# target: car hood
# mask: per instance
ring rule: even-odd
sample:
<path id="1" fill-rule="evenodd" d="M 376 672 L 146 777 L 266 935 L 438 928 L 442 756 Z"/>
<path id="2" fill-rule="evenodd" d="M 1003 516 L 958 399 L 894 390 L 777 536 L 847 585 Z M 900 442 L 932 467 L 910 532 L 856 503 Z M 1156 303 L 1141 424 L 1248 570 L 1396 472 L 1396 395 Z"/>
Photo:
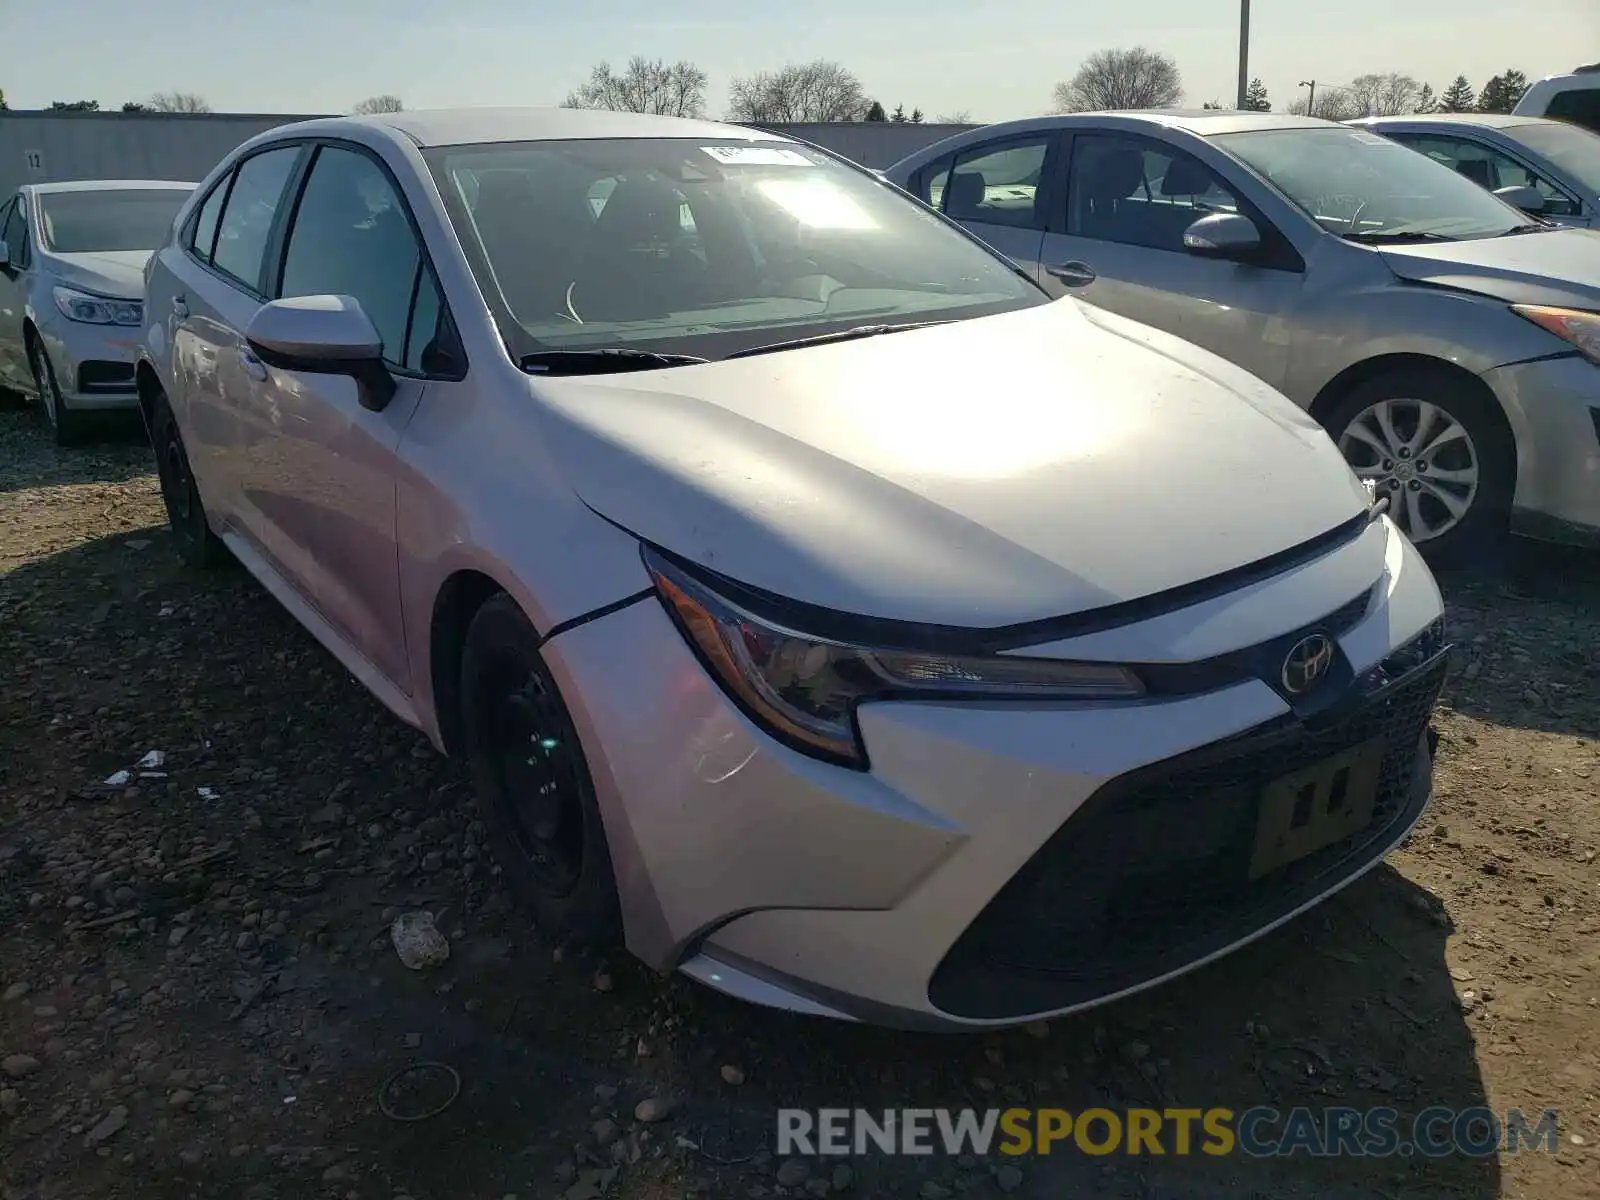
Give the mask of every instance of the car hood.
<path id="1" fill-rule="evenodd" d="M 552 439 L 577 494 L 595 511 L 642 538 L 732 579 L 797 601 L 865 616 L 982 628 L 1076 613 L 1158 593 L 1245 566 L 1324 534 L 1364 512 L 1369 497 L 1318 425 L 1267 385 L 1190 344 L 1065 300 L 1013 313 L 848 342 L 625 376 L 529 380 L 550 418 Z"/>
<path id="2" fill-rule="evenodd" d="M 116 298 L 139 299 L 143 289 L 143 270 L 153 251 L 108 251 L 92 253 L 53 253 L 48 256 L 51 272 L 61 284 Z"/>
<path id="3" fill-rule="evenodd" d="M 1600 310 L 1600 232 L 1580 229 L 1560 229 L 1546 232 L 1448 243 L 1435 243 L 1382 249 L 1381 253 L 1392 270 L 1402 278 L 1421 283 L 1479 293 L 1512 303 L 1531 303 Z"/>

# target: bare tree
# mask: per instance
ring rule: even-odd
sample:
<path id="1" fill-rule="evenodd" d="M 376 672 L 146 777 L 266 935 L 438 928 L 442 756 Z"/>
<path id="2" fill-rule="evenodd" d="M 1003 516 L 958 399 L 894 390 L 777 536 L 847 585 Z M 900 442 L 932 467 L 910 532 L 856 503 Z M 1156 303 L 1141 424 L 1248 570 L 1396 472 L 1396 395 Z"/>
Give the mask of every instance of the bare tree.
<path id="1" fill-rule="evenodd" d="M 1414 112 L 1422 87 L 1413 77 L 1399 72 L 1364 74 L 1355 78 L 1345 91 L 1360 116 L 1391 116 Z"/>
<path id="2" fill-rule="evenodd" d="M 1165 54 L 1141 47 L 1097 51 L 1088 58 L 1071 79 L 1057 84 L 1053 94 L 1055 110 L 1061 112 L 1159 108 L 1176 104 L 1182 95 L 1181 75 L 1174 59 Z"/>
<path id="3" fill-rule="evenodd" d="M 1364 111 L 1356 97 L 1346 88 L 1319 85 L 1316 95 L 1315 112 L 1308 112 L 1306 99 L 1302 97 L 1291 102 L 1287 110 L 1291 114 L 1304 116 L 1309 115 L 1332 121 L 1345 121 L 1364 115 Z"/>
<path id="4" fill-rule="evenodd" d="M 364 99 L 355 105 L 351 111 L 355 115 L 370 115 L 403 111 L 404 107 L 400 98 L 392 94 L 381 94 Z"/>
<path id="5" fill-rule="evenodd" d="M 970 110 L 961 109 L 950 112 L 942 113 L 935 118 L 935 123 L 942 124 L 973 124 Z"/>
<path id="6" fill-rule="evenodd" d="M 187 114 L 209 113 L 213 111 L 209 103 L 202 97 L 196 94 L 174 91 L 154 94 L 145 102 L 145 107 L 150 111 L 166 113 Z"/>
<path id="7" fill-rule="evenodd" d="M 592 68 L 589 79 L 568 95 L 561 105 L 568 108 L 599 109 L 681 117 L 702 117 L 705 112 L 706 73 L 691 62 L 684 60 L 669 65 L 663 60 L 648 60 L 641 56 L 633 56 L 623 72 L 615 72 L 606 61 Z"/>
<path id="8" fill-rule="evenodd" d="M 869 108 L 870 102 L 859 79 L 842 65 L 826 60 L 817 60 L 806 64 L 790 64 L 774 72 L 763 72 L 733 79 L 730 89 L 729 120 L 754 124 L 848 122 L 861 120 Z"/>

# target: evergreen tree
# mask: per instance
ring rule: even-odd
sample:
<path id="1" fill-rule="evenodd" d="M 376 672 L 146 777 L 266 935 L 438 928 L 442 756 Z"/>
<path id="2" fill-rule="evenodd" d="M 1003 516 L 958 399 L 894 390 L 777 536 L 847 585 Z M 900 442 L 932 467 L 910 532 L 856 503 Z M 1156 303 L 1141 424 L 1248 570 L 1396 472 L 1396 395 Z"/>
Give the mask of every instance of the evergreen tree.
<path id="1" fill-rule="evenodd" d="M 908 118 L 906 116 L 903 104 L 898 104 L 895 109 L 890 119 L 894 123 L 906 123 Z"/>
<path id="2" fill-rule="evenodd" d="M 1429 114 L 1438 111 L 1439 103 L 1433 92 L 1431 85 L 1424 83 L 1418 95 L 1413 111 L 1419 114 Z"/>
<path id="3" fill-rule="evenodd" d="M 1260 78 L 1254 78 L 1250 82 L 1246 92 L 1244 110 L 1262 112 L 1271 111 L 1271 104 L 1266 87 Z"/>
<path id="4" fill-rule="evenodd" d="M 888 117 L 882 104 L 874 99 L 869 106 L 863 118 L 864 122 L 886 122 Z"/>
<path id="5" fill-rule="evenodd" d="M 1513 69 L 1491 78 L 1479 93 L 1477 106 L 1479 111 L 1491 113 L 1510 113 L 1528 87 L 1527 77 L 1521 72 Z"/>
<path id="6" fill-rule="evenodd" d="M 1472 111 L 1476 106 L 1476 96 L 1470 84 L 1464 75 L 1458 75 L 1439 99 L 1439 112 L 1461 112 Z"/>

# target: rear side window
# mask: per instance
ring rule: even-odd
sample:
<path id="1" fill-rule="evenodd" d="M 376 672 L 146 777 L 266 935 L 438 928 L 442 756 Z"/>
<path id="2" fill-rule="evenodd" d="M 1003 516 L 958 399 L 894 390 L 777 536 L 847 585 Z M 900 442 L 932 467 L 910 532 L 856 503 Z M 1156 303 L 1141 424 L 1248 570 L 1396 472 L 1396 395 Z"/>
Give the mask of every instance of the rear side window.
<path id="1" fill-rule="evenodd" d="M 1563 90 L 1552 97 L 1545 116 L 1570 121 L 1600 133 L 1600 88 Z"/>
<path id="2" fill-rule="evenodd" d="M 240 165 L 219 222 L 212 264 L 252 290 L 261 292 L 265 252 L 286 185 L 300 155 L 300 146 L 288 146 L 255 154 Z"/>
<path id="3" fill-rule="evenodd" d="M 190 246 L 195 255 L 203 261 L 210 263 L 215 242 L 219 218 L 233 173 L 229 172 L 213 189 L 200 208 L 192 230 L 193 235 Z"/>

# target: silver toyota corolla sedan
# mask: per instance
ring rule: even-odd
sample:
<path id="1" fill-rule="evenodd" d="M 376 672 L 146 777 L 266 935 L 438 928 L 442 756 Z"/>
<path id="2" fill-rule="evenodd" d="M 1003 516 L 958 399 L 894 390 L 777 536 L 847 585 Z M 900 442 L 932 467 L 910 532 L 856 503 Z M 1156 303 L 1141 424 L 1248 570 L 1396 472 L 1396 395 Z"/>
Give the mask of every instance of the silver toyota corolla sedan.
<path id="1" fill-rule="evenodd" d="M 1555 223 L 1585 228 L 1600 228 L 1600 134 L 1567 122 L 1536 117 L 1478 113 L 1453 113 L 1365 118 L 1348 124 L 1374 131 L 1426 154 L 1526 211 Z"/>
<path id="2" fill-rule="evenodd" d="M 378 699 L 471 767 L 505 880 L 552 939 L 623 939 L 642 960 L 748 999 L 810 1013 L 925 1027 L 1023 1022 L 1149 986 L 1247 942 L 1372 868 L 1422 813 L 1431 783 L 1430 715 L 1445 667 L 1440 596 L 1423 561 L 1314 421 L 1251 375 L 1170 335 L 1044 292 L 989 249 L 894 187 L 813 147 L 726 125 L 597 112 L 477 110 L 313 121 L 255 137 L 204 182 L 149 267 L 139 387 L 177 545 L 197 564 L 230 550 Z"/>
<path id="3" fill-rule="evenodd" d="M 0 386 L 37 394 L 45 417 L 59 444 L 72 441 L 84 412 L 135 407 L 133 367 L 141 314 L 142 270 L 152 251 L 169 236 L 173 218 L 194 187 L 189 183 L 148 181 L 94 181 L 27 185 L 0 206 Z"/>
<path id="4" fill-rule="evenodd" d="M 1175 333 L 1234 361 L 1286 394 L 1327 428 L 1355 469 L 1390 498 L 1395 519 L 1412 538 L 1440 557 L 1477 555 L 1505 528 L 1556 540 L 1600 545 L 1600 237 L 1585 230 L 1551 228 L 1504 203 L 1455 171 L 1370 131 L 1312 119 L 1261 113 L 1138 113 L 1052 116 L 991 126 L 949 138 L 888 169 L 887 176 L 1010 256 L 1045 288 Z"/>

